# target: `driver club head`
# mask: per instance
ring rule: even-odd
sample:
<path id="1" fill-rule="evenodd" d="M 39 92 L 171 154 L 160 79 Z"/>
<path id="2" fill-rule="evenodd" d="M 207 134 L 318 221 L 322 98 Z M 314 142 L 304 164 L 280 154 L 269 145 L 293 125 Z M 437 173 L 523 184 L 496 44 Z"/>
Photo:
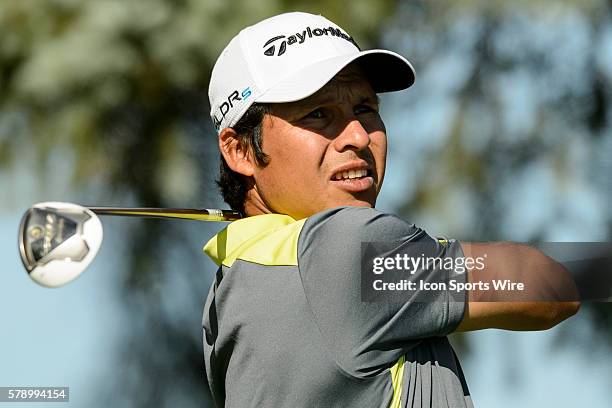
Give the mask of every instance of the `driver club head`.
<path id="1" fill-rule="evenodd" d="M 21 259 L 31 279 L 44 287 L 59 287 L 77 278 L 89 265 L 99 250 L 103 237 L 102 225 L 97 215 L 87 208 L 75 204 L 59 202 L 44 202 L 36 204 L 25 213 L 21 221 L 18 240 Z"/>

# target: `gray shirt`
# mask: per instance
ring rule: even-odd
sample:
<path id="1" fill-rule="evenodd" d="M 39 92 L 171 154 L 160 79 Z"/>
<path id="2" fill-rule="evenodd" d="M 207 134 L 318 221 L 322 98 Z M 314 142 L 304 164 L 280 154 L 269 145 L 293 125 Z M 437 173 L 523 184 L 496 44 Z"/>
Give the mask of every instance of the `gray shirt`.
<path id="1" fill-rule="evenodd" d="M 413 256 L 431 255 L 456 258 L 463 256 L 459 242 L 434 240 L 422 230 L 393 215 L 382 213 L 374 209 L 357 207 L 342 207 L 325 211 L 300 221 L 276 214 L 251 217 L 233 223 L 209 242 L 204 249 L 220 266 L 206 302 L 203 321 L 206 372 L 216 406 L 238 407 L 391 407 L 472 407 L 471 399 L 456 355 L 445 336 L 457 327 L 464 313 L 465 299 L 452 299 L 446 291 L 440 291 L 426 301 L 419 301 L 411 294 L 402 294 L 402 300 L 382 298 L 374 302 L 362 302 L 362 242 L 398 243 L 390 253 L 409 253 L 416 248 L 405 243 L 418 243 L 419 253 Z M 410 279 L 430 278 L 445 281 L 452 278 L 446 269 L 418 270 Z M 452 279 L 465 281 L 465 274 L 453 274 Z"/>

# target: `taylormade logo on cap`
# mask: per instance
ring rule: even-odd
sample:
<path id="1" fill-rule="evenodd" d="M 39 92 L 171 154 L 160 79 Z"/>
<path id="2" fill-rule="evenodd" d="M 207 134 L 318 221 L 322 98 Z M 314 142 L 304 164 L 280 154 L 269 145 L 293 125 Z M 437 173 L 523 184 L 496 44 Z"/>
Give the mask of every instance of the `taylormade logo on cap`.
<path id="1" fill-rule="evenodd" d="M 298 32 L 291 36 L 280 35 L 273 37 L 266 42 L 263 47 L 264 49 L 264 55 L 269 56 L 280 56 L 285 53 L 288 45 L 302 44 L 309 38 L 317 37 L 327 35 L 338 37 L 353 43 L 359 50 L 360 48 L 352 37 L 344 33 L 338 28 L 331 26 L 324 28 L 314 28 L 308 27 L 300 33 Z M 276 47 L 275 40 L 279 45 L 278 52 L 275 54 Z M 283 39 L 281 42 L 276 41 Z"/>
<path id="2" fill-rule="evenodd" d="M 322 16 L 299 12 L 293 12 L 274 16 L 244 29 L 230 41 L 217 60 L 212 72 L 209 88 L 210 114 L 214 125 L 218 132 L 235 125 L 253 103 L 283 103 L 301 100 L 315 93 L 345 67 L 353 62 L 359 64 L 375 92 L 395 91 L 409 87 L 414 81 L 414 72 L 409 62 L 394 52 L 383 50 L 361 51 L 355 40 L 344 30 Z"/>

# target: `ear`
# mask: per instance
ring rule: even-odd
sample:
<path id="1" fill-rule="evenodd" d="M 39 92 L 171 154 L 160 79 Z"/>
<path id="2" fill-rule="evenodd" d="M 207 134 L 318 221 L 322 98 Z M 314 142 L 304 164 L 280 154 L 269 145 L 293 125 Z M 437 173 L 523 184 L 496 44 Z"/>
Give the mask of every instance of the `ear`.
<path id="1" fill-rule="evenodd" d="M 248 150 L 249 149 L 239 141 L 238 136 L 234 129 L 230 128 L 224 128 L 219 135 L 219 149 L 230 169 L 237 173 L 250 177 L 254 175 L 255 165 L 252 156 Z"/>

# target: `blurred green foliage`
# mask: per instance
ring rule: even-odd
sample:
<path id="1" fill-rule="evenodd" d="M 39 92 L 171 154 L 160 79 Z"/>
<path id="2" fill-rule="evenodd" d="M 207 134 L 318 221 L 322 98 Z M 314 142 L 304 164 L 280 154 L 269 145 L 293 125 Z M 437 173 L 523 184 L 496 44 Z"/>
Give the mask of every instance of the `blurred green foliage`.
<path id="1" fill-rule="evenodd" d="M 403 216 L 435 234 L 444 234 L 468 241 L 511 240 L 522 242 L 537 241 L 609 241 L 612 237 L 612 157 L 612 3 L 604 1 L 521 1 L 515 2 L 466 0 L 457 2 L 434 1 L 402 2 L 384 33 L 386 44 L 417 62 L 417 83 L 409 92 L 396 94 L 384 100 L 392 136 L 390 162 L 402 162 L 394 170 L 403 176 L 392 187 L 396 205 Z M 562 336 L 568 344 L 590 350 L 595 343 L 611 345 L 610 303 L 591 303 L 583 305 L 579 319 L 590 320 L 592 333 L 576 332 L 571 320 Z M 455 338 L 455 344 L 468 347 L 467 338 Z"/>
<path id="2" fill-rule="evenodd" d="M 126 2 L 117 0 L 91 1 L 51 0 L 4 2 L 0 5 L 0 107 L 2 111 L 0 145 L 2 153 L 0 164 L 6 168 L 17 155 L 13 154 L 16 144 L 27 142 L 38 150 L 40 171 L 44 169 L 49 151 L 60 146 L 75 150 L 74 178 L 77 183 L 91 183 L 94 178 L 103 185 L 115 188 L 133 190 L 135 183 L 149 184 L 140 200 L 159 205 L 162 192 L 172 192 L 184 198 L 191 198 L 196 185 L 185 180 L 196 177 L 197 159 L 175 147 L 188 131 L 185 124 L 196 122 L 208 131 L 207 83 L 213 63 L 223 47 L 241 28 L 284 10 L 297 9 L 322 12 L 351 28 L 354 35 L 367 44 L 375 40 L 379 23 L 390 10 L 391 1 L 378 2 L 354 1 L 348 10 L 339 1 L 336 7 L 326 7 L 326 2 L 258 1 L 207 1 L 195 0 L 175 1 L 155 0 Z"/>

